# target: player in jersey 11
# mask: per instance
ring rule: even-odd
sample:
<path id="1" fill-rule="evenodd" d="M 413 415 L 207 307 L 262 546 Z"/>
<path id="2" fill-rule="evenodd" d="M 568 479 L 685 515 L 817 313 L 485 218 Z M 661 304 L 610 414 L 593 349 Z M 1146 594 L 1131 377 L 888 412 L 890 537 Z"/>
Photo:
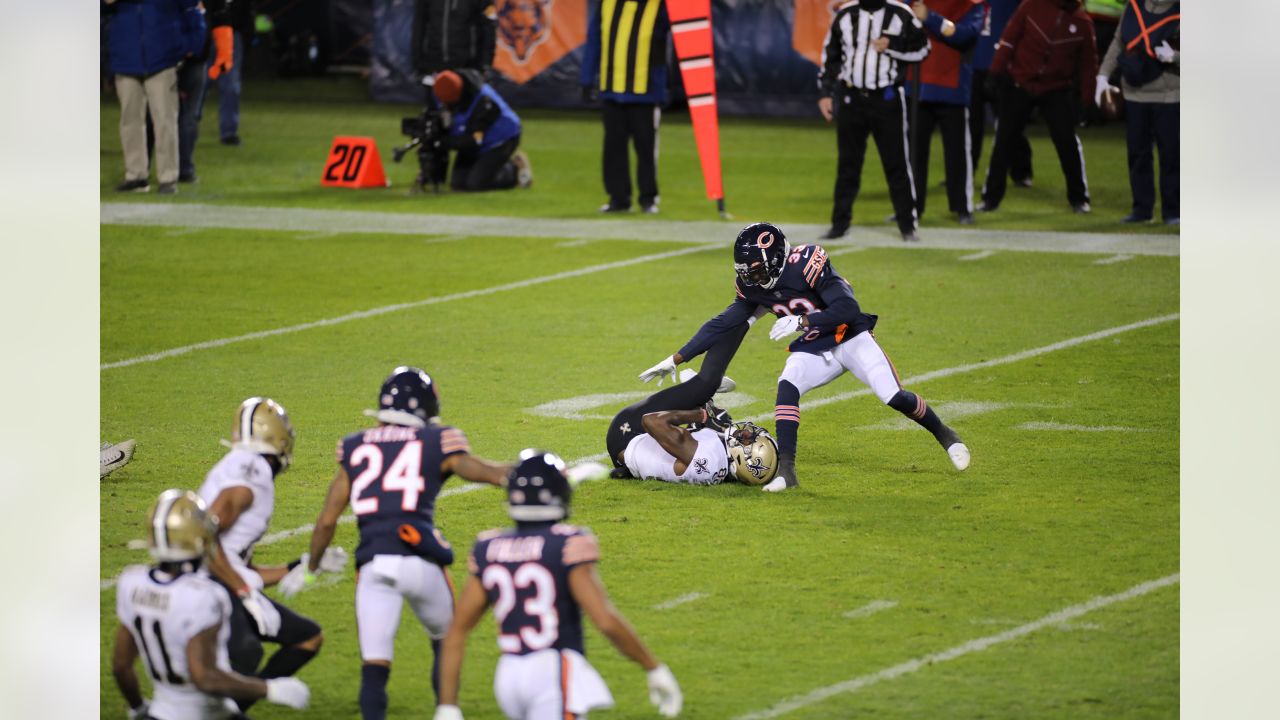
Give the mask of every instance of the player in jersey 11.
<path id="1" fill-rule="evenodd" d="M 215 527 L 202 500 L 194 493 L 173 489 L 162 493 L 148 516 L 148 545 L 155 565 L 127 567 L 120 575 L 116 590 L 117 626 L 111 666 L 115 680 L 128 705 L 130 720 L 223 720 L 240 716 L 232 699 L 247 700 L 261 699 L 299 709 L 307 707 L 310 691 L 302 681 L 287 677 L 262 680 L 232 671 L 227 648 L 233 604 L 227 589 L 199 571 L 205 559 L 216 550 Z M 154 698 L 148 703 L 143 697 L 133 664 L 140 656 L 153 682 Z"/>
<path id="2" fill-rule="evenodd" d="M 271 398 L 251 397 L 240 404 L 233 421 L 230 440 L 221 441 L 231 450 L 212 468 L 198 492 L 217 521 L 219 552 L 215 553 L 208 564 L 208 571 L 234 593 L 238 611 L 233 614 L 229 647 L 232 667 L 242 674 L 271 678 L 291 676 L 316 656 L 324 640 L 319 624 L 262 594 L 264 588 L 278 583 L 289 572 L 289 565 L 265 566 L 253 563 L 253 549 L 269 528 L 275 505 L 275 478 L 290 466 L 296 434 L 285 409 Z M 325 559 L 327 569 L 338 571 L 345 565 L 346 555 L 337 547 Z M 263 653 L 263 640 L 280 646 L 259 669 Z M 247 710 L 255 701 L 240 700 L 241 710 Z"/>
<path id="3" fill-rule="evenodd" d="M 434 720 L 460 720 L 464 716 L 458 706 L 458 690 L 467 637 L 490 605 L 498 623 L 498 644 L 502 654 L 495 671 L 494 691 L 502 711 L 513 720 L 571 720 L 585 717 L 590 709 L 611 707 L 614 701 L 605 682 L 585 658 L 581 617 L 584 612 L 621 653 L 645 668 L 650 698 L 664 717 L 678 716 L 683 698 L 673 674 L 647 648 L 624 617 L 613 607 L 598 575 L 599 545 L 590 530 L 566 524 L 573 490 L 560 457 L 541 450 L 525 449 L 507 480 L 508 513 L 515 522 L 515 528 L 480 533 L 468 558 L 469 575 L 442 650 L 440 702 Z"/>
<path id="4" fill-rule="evenodd" d="M 801 396 L 838 378 L 847 371 L 869 386 L 880 400 L 930 431 L 947 453 L 956 470 L 965 470 L 970 462 L 970 451 L 953 430 L 945 425 L 923 398 L 903 388 L 896 371 L 872 334 L 878 317 L 861 311 L 848 282 L 836 272 L 823 248 L 817 245 L 790 246 L 781 230 L 770 223 L 755 223 L 744 228 L 733 243 L 736 299 L 721 313 L 705 323 L 682 349 L 641 375 L 642 379 L 674 373 L 677 365 L 740 335 L 762 310 L 779 316 L 769 335 L 777 341 L 800 333 L 789 345 L 790 353 L 778 382 L 775 423 L 780 459 L 778 477 L 763 488 L 774 492 L 798 485 L 795 468 Z"/>
<path id="5" fill-rule="evenodd" d="M 434 381 L 421 369 L 404 366 L 396 368 L 381 386 L 377 410 L 366 411 L 378 420 L 379 426 L 349 434 L 337 443 L 338 468 L 312 535 L 308 563 L 296 567 L 281 586 L 288 593 L 310 583 L 335 532 L 337 522 L 348 503 L 356 516 L 360 540 L 357 549 L 356 617 L 362 665 L 359 701 L 363 720 L 380 720 L 386 716 L 388 701 L 386 690 L 403 603 L 407 602 L 430 637 L 434 655 L 431 683 L 438 695 L 438 646 L 453 616 L 453 591 L 445 568 L 454 561 L 453 549 L 435 526 L 434 502 L 451 474 L 470 481 L 501 486 L 510 467 L 473 456 L 463 431 L 439 422 L 440 402 Z"/>

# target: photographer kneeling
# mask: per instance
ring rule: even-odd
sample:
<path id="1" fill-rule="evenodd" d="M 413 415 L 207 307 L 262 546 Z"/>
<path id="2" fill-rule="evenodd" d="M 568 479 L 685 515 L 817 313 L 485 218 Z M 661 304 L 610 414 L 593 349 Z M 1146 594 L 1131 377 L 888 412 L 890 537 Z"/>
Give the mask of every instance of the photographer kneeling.
<path id="1" fill-rule="evenodd" d="M 474 70 L 447 70 L 436 75 L 433 90 L 435 96 L 450 112 L 452 119 L 445 146 L 458 152 L 452 170 L 451 186 L 454 190 L 475 191 L 529 187 L 532 182 L 531 166 L 526 155 L 518 150 L 521 128 L 519 117 L 493 89 Z"/>

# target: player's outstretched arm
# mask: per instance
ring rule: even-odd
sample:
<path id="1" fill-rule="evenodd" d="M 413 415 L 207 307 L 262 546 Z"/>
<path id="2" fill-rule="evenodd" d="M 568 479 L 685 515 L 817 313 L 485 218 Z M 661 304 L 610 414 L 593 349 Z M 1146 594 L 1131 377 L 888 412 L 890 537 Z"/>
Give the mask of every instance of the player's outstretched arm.
<path id="1" fill-rule="evenodd" d="M 457 707 L 460 675 L 468 635 L 483 615 L 488 605 L 486 593 L 479 579 L 473 575 L 468 577 L 459 598 L 452 622 L 442 643 L 439 680 L 440 684 L 439 705 Z M 437 718 L 441 717 L 438 711 Z"/>
<path id="2" fill-rule="evenodd" d="M 447 456 L 441 464 L 441 470 L 451 472 L 468 481 L 480 483 L 485 483 L 501 487 L 505 482 L 507 475 L 511 469 L 511 465 L 495 463 L 464 452 Z"/>
<path id="3" fill-rule="evenodd" d="M 345 468 L 340 466 L 330 484 L 323 507 L 317 518 L 309 546 L 308 571 L 313 575 L 319 570 L 321 561 L 334 536 L 339 518 L 349 502 L 351 485 Z"/>
<path id="4" fill-rule="evenodd" d="M 276 678 L 268 680 L 243 676 L 236 672 L 219 668 L 216 661 L 219 626 L 215 624 L 192 637 L 187 646 L 187 661 L 192 683 L 201 691 L 208 694 L 236 699 L 266 699 L 270 702 L 284 705 L 297 709 L 305 709 L 309 703 L 309 689 L 302 681 L 291 677 Z"/>
<path id="5" fill-rule="evenodd" d="M 678 463 L 687 467 L 696 453 L 698 444 L 691 434 L 683 425 L 696 422 L 705 423 L 707 418 L 705 409 L 692 410 L 664 411 L 649 413 L 643 416 L 642 421 L 644 431 L 654 438 L 664 450 L 677 459 Z"/>
<path id="6" fill-rule="evenodd" d="M 138 680 L 133 667 L 134 661 L 138 658 L 139 653 L 132 635 L 123 625 L 118 625 L 115 640 L 112 658 L 112 671 L 118 687 L 131 710 L 131 716 L 145 707 Z"/>

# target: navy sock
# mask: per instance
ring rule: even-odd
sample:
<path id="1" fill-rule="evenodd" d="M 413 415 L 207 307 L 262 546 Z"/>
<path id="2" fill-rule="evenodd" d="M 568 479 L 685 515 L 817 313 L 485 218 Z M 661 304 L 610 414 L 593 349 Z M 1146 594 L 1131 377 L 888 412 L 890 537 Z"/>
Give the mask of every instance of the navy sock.
<path id="1" fill-rule="evenodd" d="M 800 420 L 799 405 L 800 392 L 790 381 L 779 381 L 777 389 L 777 396 L 775 412 L 775 431 L 779 454 L 794 457 L 796 453 L 798 430 Z"/>
<path id="2" fill-rule="evenodd" d="M 362 666 L 359 700 L 362 720 L 385 720 L 388 703 L 386 687 L 389 678 L 390 668 L 386 666 L 366 664 Z"/>
<path id="3" fill-rule="evenodd" d="M 433 639 L 430 641 L 433 653 L 433 657 L 431 675 L 431 680 L 432 688 L 436 698 L 436 703 L 439 704 L 439 694 L 440 690 L 439 683 L 439 664 L 441 649 L 441 640 Z"/>
<path id="4" fill-rule="evenodd" d="M 923 398 L 909 391 L 901 390 L 889 400 L 888 405 L 916 422 L 933 434 L 935 438 L 944 448 L 959 440 L 957 435 L 941 421 L 941 420 Z"/>

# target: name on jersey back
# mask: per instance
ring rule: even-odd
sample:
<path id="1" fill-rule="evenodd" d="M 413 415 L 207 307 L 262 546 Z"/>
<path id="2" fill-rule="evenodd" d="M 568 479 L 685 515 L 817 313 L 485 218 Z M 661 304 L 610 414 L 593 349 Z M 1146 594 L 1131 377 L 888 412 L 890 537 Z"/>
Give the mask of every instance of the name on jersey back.
<path id="1" fill-rule="evenodd" d="M 493 563 L 520 562 L 541 561 L 545 538 L 538 536 L 528 536 L 526 537 L 496 538 L 490 542 L 486 550 L 486 561 Z"/>

